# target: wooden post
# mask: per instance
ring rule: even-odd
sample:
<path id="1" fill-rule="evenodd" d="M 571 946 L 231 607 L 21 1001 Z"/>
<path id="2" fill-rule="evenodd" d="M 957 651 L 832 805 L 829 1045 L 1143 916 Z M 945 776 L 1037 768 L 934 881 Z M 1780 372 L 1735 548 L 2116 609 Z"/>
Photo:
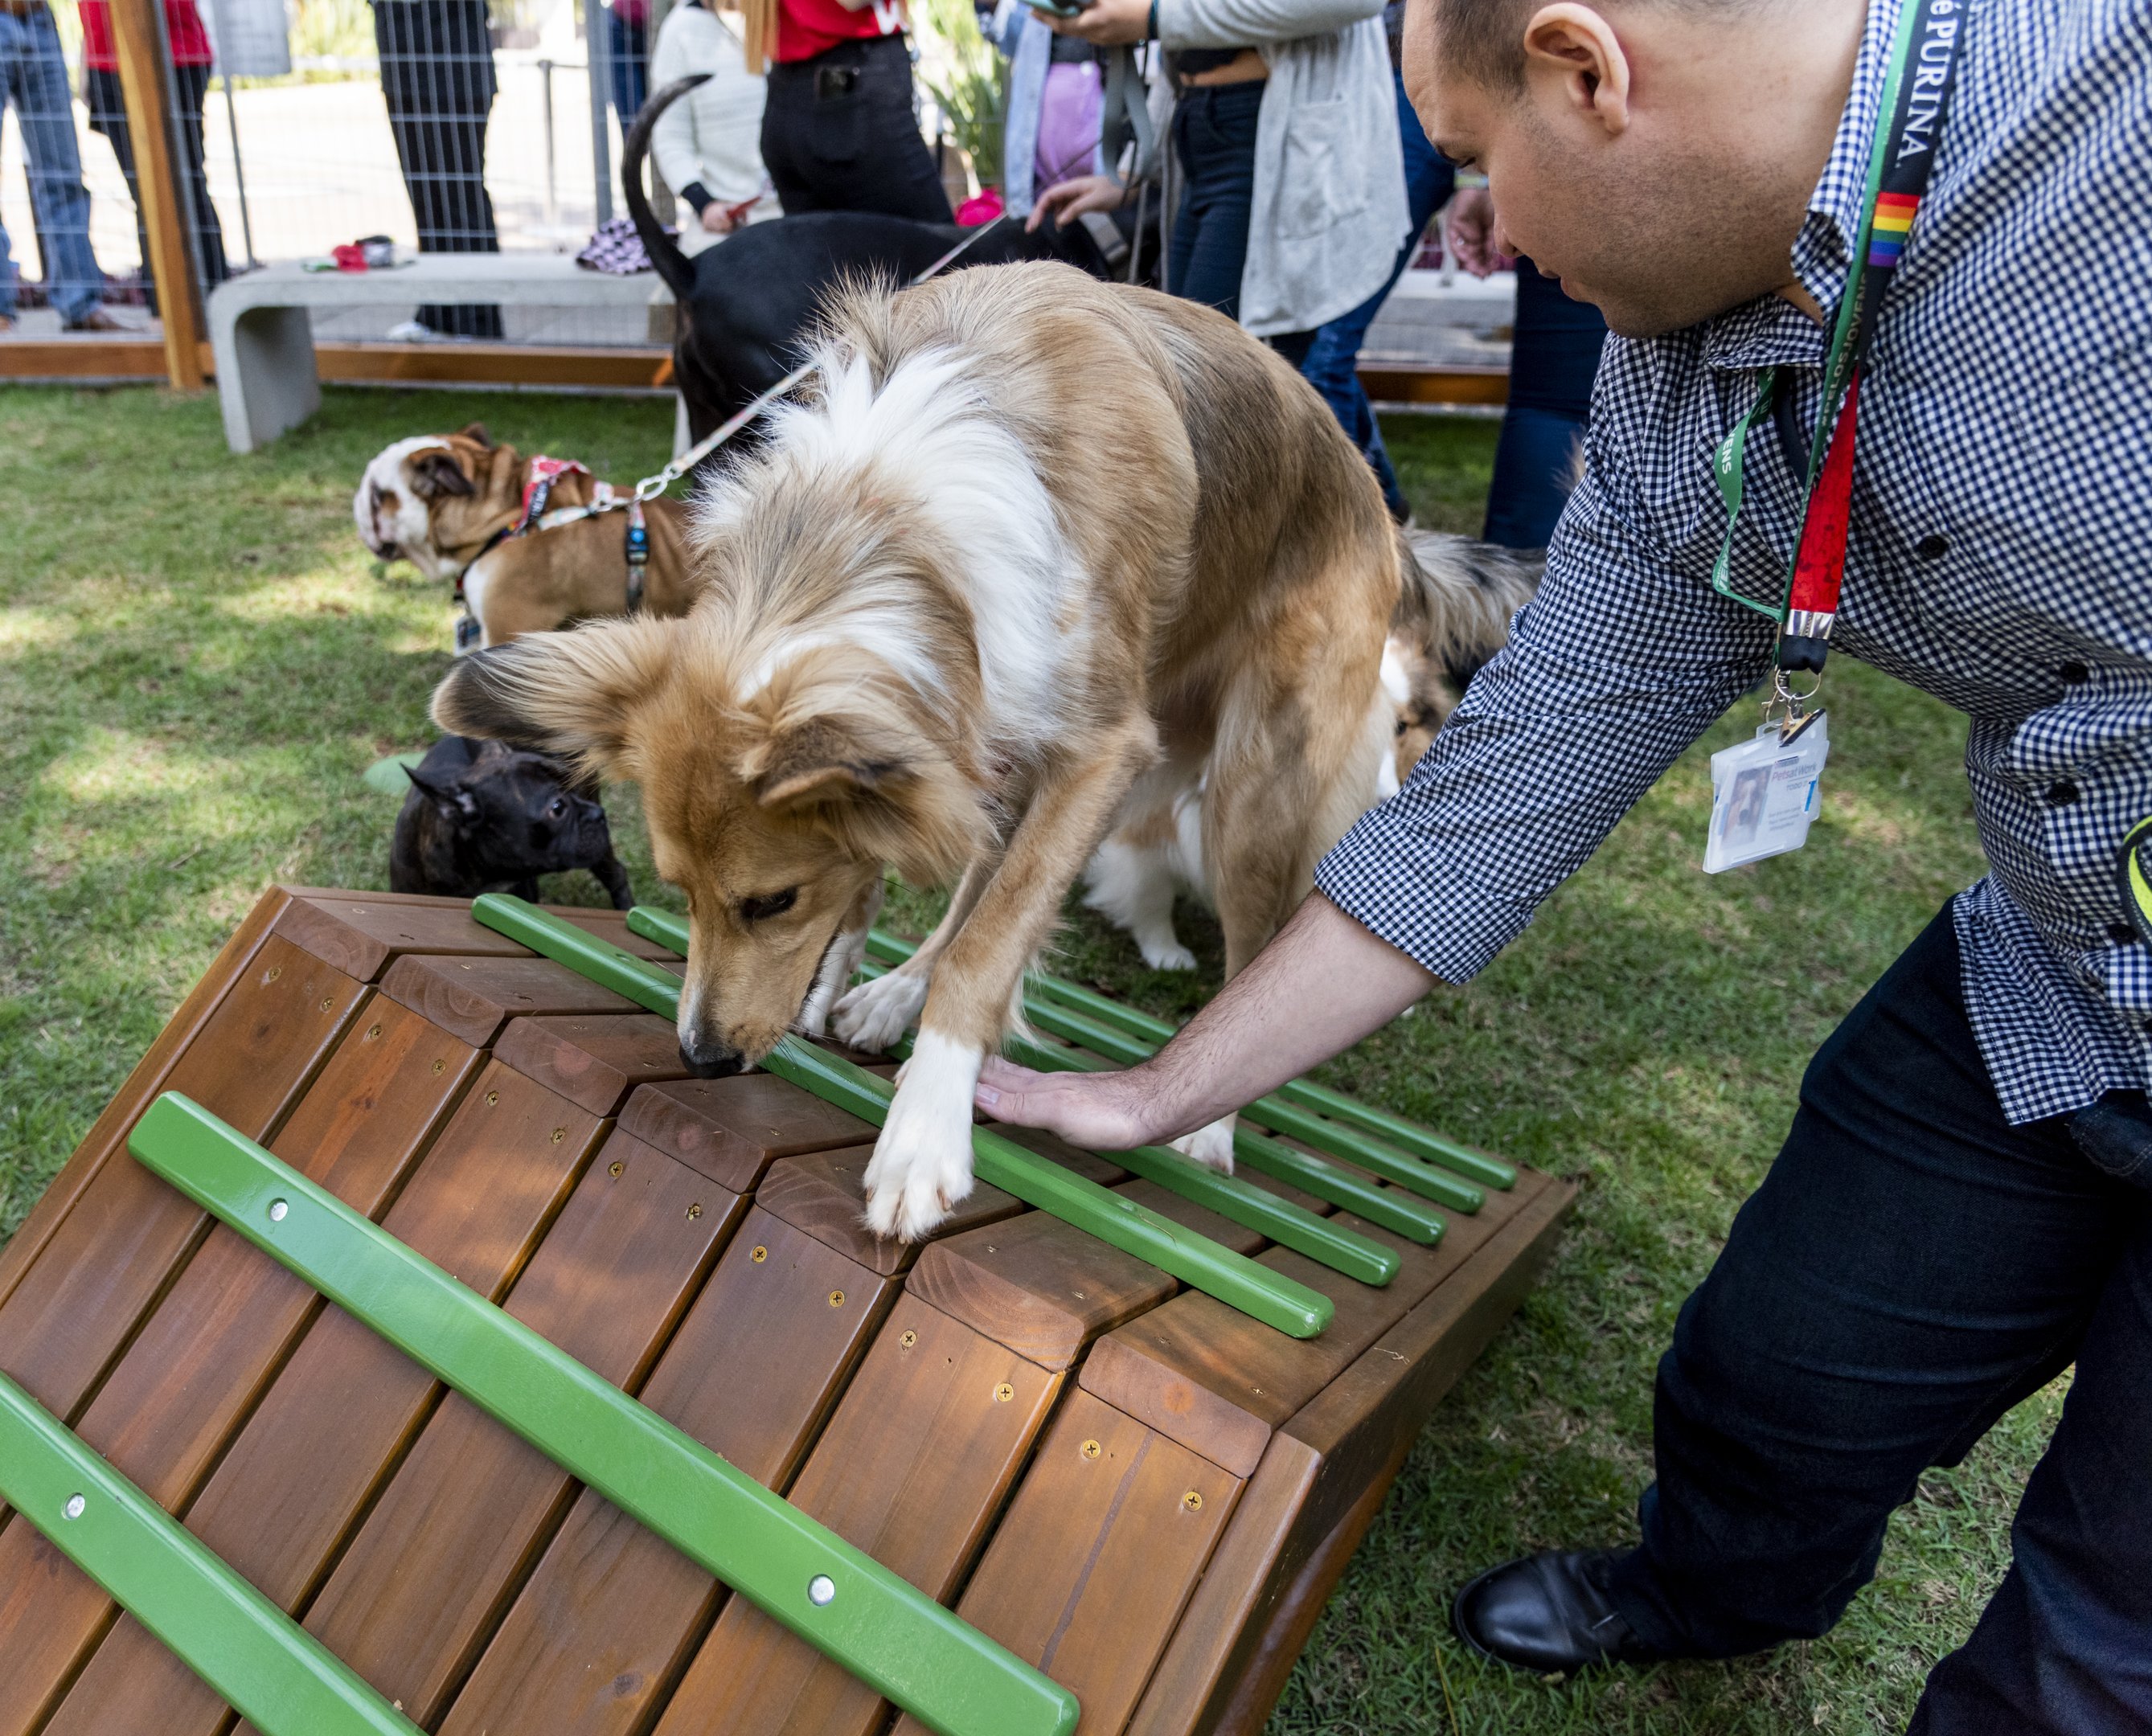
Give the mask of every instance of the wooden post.
<path id="1" fill-rule="evenodd" d="M 169 381 L 175 390 L 200 390 L 206 378 L 202 361 L 203 323 L 185 225 L 188 205 L 179 187 L 166 96 L 165 37 L 159 0 L 110 0 L 116 55 L 136 167 L 136 190 L 150 256 L 144 261 L 157 287 Z"/>

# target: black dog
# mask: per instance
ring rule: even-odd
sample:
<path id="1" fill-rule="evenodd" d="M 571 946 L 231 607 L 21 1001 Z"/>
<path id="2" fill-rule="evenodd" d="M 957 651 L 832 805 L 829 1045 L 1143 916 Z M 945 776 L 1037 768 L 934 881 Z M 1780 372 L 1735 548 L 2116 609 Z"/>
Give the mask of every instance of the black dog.
<path id="1" fill-rule="evenodd" d="M 557 760 L 497 742 L 450 735 L 435 743 L 416 769 L 406 768 L 411 786 L 394 830 L 389 864 L 392 891 L 469 898 L 485 891 L 508 890 L 535 902 L 538 874 L 587 868 L 605 888 L 617 908 L 627 908 L 635 902 L 627 871 L 614 853 L 605 812 L 598 802 L 575 791 Z"/>
<path id="2" fill-rule="evenodd" d="M 622 168 L 623 200 L 656 271 L 677 298 L 682 316 L 674 348 L 674 379 L 686 405 L 692 438 L 699 439 L 784 377 L 799 361 L 798 339 L 812 322 L 825 289 L 844 279 L 882 277 L 908 282 L 976 230 L 869 213 L 817 212 L 750 225 L 690 259 L 666 233 L 650 208 L 642 181 L 651 128 L 665 109 L 709 76 L 696 73 L 651 94 L 624 140 Z M 1099 277 L 1108 276 L 1107 261 L 1084 225 L 1044 225 L 1033 234 L 1012 220 L 979 239 L 960 261 L 964 266 L 1056 258 Z"/>

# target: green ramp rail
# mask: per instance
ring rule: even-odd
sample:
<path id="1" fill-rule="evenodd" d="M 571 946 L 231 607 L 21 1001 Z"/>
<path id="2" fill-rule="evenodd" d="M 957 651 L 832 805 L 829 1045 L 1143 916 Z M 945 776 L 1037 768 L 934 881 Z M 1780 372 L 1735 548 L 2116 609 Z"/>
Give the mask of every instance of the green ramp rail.
<path id="1" fill-rule="evenodd" d="M 1152 1264 L 1267 1326 L 1298 1338 L 1314 1338 L 1329 1324 L 1336 1308 L 1331 1298 L 1218 1244 L 1035 1154 L 983 1126 L 972 1129 L 974 1174 L 980 1179 Z M 472 915 L 481 923 L 667 1018 L 676 1017 L 680 979 L 512 895 L 487 893 L 473 901 Z M 765 1070 L 877 1126 L 885 1121 L 895 1087 L 875 1074 L 788 1034 L 761 1063 Z M 1363 1238 L 1356 1239 L 1394 1261 L 1393 1253 Z"/>
<path id="2" fill-rule="evenodd" d="M 265 1736 L 418 1736 L 418 1729 L 353 1672 L 47 1411 L 15 1381 L 0 1373 L 0 1496 Z"/>
<path id="3" fill-rule="evenodd" d="M 854 1675 L 943 1736 L 1068 1736 L 1079 1720 L 1076 1697 L 935 1602 L 184 1096 L 167 1091 L 143 1116 L 127 1142 L 135 1158 L 543 1453 Z M 338 1725 L 338 1729 L 409 1732 L 400 1718 L 391 1723 Z M 286 1725 L 297 1736 L 317 1736 L 317 1725 Z"/>
<path id="4" fill-rule="evenodd" d="M 1499 1190 L 1510 1189 L 1517 1178 L 1515 1168 L 1407 1120 L 1305 1079 L 1295 1079 L 1242 1111 L 1276 1131 L 1300 1137 L 1336 1156 L 1361 1162 L 1353 1149 L 1330 1144 L 1348 1127 L 1358 1129 L 1393 1148 Z M 1040 997 L 1141 1041 L 1124 1052 L 1130 1060 L 1146 1058 L 1179 1033 L 1172 1024 L 1056 976 L 1034 972 L 1027 979 Z M 897 962 L 916 948 L 878 930 L 870 934 L 869 950 L 886 962 Z"/>

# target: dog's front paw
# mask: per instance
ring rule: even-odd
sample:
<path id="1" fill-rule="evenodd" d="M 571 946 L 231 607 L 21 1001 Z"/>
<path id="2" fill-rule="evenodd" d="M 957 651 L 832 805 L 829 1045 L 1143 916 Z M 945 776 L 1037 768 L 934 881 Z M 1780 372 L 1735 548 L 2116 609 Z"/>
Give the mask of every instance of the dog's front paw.
<path id="1" fill-rule="evenodd" d="M 971 1101 L 983 1055 L 936 1033 L 922 1033 L 888 1115 L 865 1175 L 867 1225 L 878 1235 L 913 1242 L 930 1234 L 973 1187 Z"/>
<path id="2" fill-rule="evenodd" d="M 1230 1175 L 1234 1170 L 1234 1116 L 1229 1115 L 1170 1142 L 1172 1148 L 1210 1167 Z"/>
<path id="3" fill-rule="evenodd" d="M 930 984 L 925 977 L 897 970 L 852 989 L 836 1001 L 833 1026 L 837 1037 L 855 1048 L 874 1052 L 883 1050 L 898 1040 L 917 1017 L 926 999 Z"/>
<path id="4" fill-rule="evenodd" d="M 1163 937 L 1138 937 L 1139 949 L 1147 964 L 1154 969 L 1173 971 L 1194 970 L 1197 962 L 1192 952 L 1169 932 Z"/>

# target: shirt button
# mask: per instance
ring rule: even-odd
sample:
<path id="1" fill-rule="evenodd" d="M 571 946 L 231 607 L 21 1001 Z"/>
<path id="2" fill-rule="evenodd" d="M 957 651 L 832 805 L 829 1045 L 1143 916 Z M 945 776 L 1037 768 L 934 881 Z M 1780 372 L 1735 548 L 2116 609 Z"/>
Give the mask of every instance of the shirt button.
<path id="1" fill-rule="evenodd" d="M 1946 537 L 1932 534 L 1921 539 L 1915 546 L 1915 552 L 1918 558 L 1925 561 L 1931 562 L 1941 559 L 1948 551 L 1949 544 Z"/>
<path id="2" fill-rule="evenodd" d="M 2073 804 L 2079 799 L 2080 792 L 2078 786 L 2072 781 L 2065 778 L 2054 781 L 2046 788 L 2046 799 L 2050 805 L 2060 807 Z"/>
<path id="3" fill-rule="evenodd" d="M 2089 679 L 2089 671 L 2083 662 L 2073 660 L 2062 665 L 2058 671 L 2058 677 L 2065 685 L 2073 686 L 2085 684 Z"/>
<path id="4" fill-rule="evenodd" d="M 2137 939 L 2136 931 L 2131 924 L 2125 921 L 2109 924 L 2107 932 L 2109 939 L 2118 944 L 2129 944 Z"/>

